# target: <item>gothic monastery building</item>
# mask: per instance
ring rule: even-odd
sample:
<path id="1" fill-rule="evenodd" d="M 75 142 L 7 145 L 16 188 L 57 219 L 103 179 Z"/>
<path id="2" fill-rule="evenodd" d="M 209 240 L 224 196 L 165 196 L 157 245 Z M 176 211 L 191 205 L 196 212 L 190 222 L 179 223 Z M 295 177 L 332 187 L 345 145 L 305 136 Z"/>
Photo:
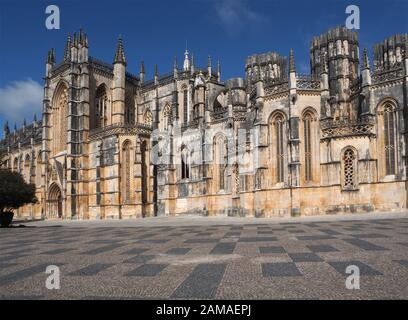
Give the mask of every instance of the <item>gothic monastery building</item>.
<path id="1" fill-rule="evenodd" d="M 197 67 L 192 56 L 186 51 L 182 66 L 175 58 L 173 72 L 161 76 L 156 65 L 154 80 L 145 80 L 145 67 L 142 62 L 139 75 L 129 74 L 122 39 L 118 40 L 113 64 L 101 61 L 88 55 L 88 38 L 82 31 L 67 40 L 63 60 L 56 62 L 54 50 L 49 50 L 46 67 L 42 118 L 11 131 L 7 122 L 4 128 L 4 139 L 0 141 L 0 165 L 22 173 L 27 181 L 35 183 L 38 203 L 20 208 L 17 213 L 20 218 L 121 219 L 169 215 L 219 215 L 255 217 L 280 217 L 385 211 L 400 211 L 407 208 L 408 42 L 408 34 L 397 34 L 375 45 L 371 60 L 365 48 L 360 55 L 357 33 L 340 26 L 312 39 L 310 49 L 310 75 L 296 72 L 294 51 L 287 57 L 276 52 L 252 55 L 246 59 L 244 77 L 221 81 L 220 63 L 213 65 L 210 56 L 206 68 Z"/>

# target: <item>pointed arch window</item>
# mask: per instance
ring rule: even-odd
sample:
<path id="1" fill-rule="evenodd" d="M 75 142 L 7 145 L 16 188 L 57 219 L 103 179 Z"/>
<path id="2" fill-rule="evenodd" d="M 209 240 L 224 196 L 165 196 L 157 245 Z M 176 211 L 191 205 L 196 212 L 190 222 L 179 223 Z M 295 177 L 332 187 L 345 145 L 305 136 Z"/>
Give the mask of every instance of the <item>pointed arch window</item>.
<path id="1" fill-rule="evenodd" d="M 228 141 L 224 136 L 220 136 L 216 138 L 215 145 L 215 165 L 217 166 L 218 186 L 218 190 L 226 190 L 225 175 L 228 163 Z"/>
<path id="2" fill-rule="evenodd" d="M 395 143 L 395 115 L 394 110 L 392 106 L 388 104 L 384 109 L 383 119 L 384 123 L 384 143 L 385 163 L 386 175 L 394 175 L 396 171 L 396 163 L 395 150 L 396 152 Z"/>
<path id="3" fill-rule="evenodd" d="M 99 128 L 103 127 L 107 125 L 107 108 L 108 100 L 105 86 L 103 84 L 98 87 L 96 94 L 95 103 L 96 101 L 95 110 L 95 128 Z"/>
<path id="4" fill-rule="evenodd" d="M 284 182 L 284 159 L 284 119 L 282 115 L 278 115 L 275 119 L 274 123 L 274 127 L 276 140 L 276 172 L 277 182 L 279 183 Z"/>
<path id="5" fill-rule="evenodd" d="M 171 113 L 171 109 L 169 105 L 166 105 L 163 110 L 162 127 L 164 131 L 167 131 L 170 124 Z"/>
<path id="6" fill-rule="evenodd" d="M 39 152 L 36 161 L 37 162 L 36 167 L 36 171 L 35 176 L 36 174 L 36 183 L 39 187 L 41 184 L 42 172 L 41 163 L 42 165 L 41 152 Z"/>
<path id="7" fill-rule="evenodd" d="M 36 166 L 37 162 L 34 154 L 32 155 L 31 170 L 30 179 L 30 183 L 34 183 L 35 185 L 36 181 L 36 175 L 37 171 Z"/>
<path id="8" fill-rule="evenodd" d="M 29 183 L 31 182 L 31 178 L 30 157 L 29 155 L 26 155 L 24 163 L 24 172 L 23 170 L 24 177 L 27 183 Z"/>
<path id="9" fill-rule="evenodd" d="M 186 87 L 183 91 L 183 120 L 184 124 L 187 124 L 188 122 L 188 91 Z"/>
<path id="10" fill-rule="evenodd" d="M 52 114 L 53 124 L 53 133 L 54 153 L 56 153 L 66 149 L 67 142 L 68 128 L 67 123 L 68 125 L 68 88 L 64 83 L 60 83 L 56 89 L 53 101 L 53 110 Z"/>
<path id="11" fill-rule="evenodd" d="M 311 114 L 310 113 L 306 113 L 303 119 L 304 137 L 304 161 L 305 165 L 304 176 L 306 182 L 309 182 L 313 180 L 312 163 L 312 123 L 313 119 Z"/>
<path id="12" fill-rule="evenodd" d="M 130 125 L 134 124 L 135 120 L 135 110 L 134 101 L 132 97 L 131 96 L 127 96 L 126 99 L 125 118 L 125 120 L 126 124 Z"/>
<path id="13" fill-rule="evenodd" d="M 123 145 L 122 151 L 123 157 L 122 178 L 122 192 L 123 196 L 122 198 L 124 203 L 129 203 L 131 199 L 131 148 L 131 144 L 129 141 L 125 141 Z"/>

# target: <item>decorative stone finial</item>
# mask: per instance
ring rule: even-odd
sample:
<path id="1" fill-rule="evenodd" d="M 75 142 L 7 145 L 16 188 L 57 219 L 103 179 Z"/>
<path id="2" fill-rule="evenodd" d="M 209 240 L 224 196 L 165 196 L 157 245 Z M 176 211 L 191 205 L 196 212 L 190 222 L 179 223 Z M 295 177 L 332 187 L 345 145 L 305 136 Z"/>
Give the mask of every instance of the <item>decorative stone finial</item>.
<path id="1" fill-rule="evenodd" d="M 66 44 L 64 52 L 64 61 L 70 61 L 71 57 L 71 50 L 72 42 L 70 33 L 68 33 L 67 41 Z"/>
<path id="2" fill-rule="evenodd" d="M 119 63 L 126 65 L 126 60 L 124 52 L 123 44 L 121 34 L 118 39 L 118 42 L 116 51 L 114 60 L 114 64 Z"/>

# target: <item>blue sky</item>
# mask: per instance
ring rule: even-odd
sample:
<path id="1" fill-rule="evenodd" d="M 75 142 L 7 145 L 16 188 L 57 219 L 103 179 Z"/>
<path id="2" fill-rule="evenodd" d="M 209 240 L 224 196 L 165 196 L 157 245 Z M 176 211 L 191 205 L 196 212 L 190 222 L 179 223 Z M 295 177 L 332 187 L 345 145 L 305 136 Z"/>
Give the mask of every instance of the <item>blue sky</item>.
<path id="1" fill-rule="evenodd" d="M 249 54 L 276 51 L 286 56 L 292 47 L 295 51 L 297 70 L 303 73 L 309 72 L 309 43 L 313 35 L 319 35 L 331 27 L 344 24 L 346 17 L 345 8 L 350 4 L 358 5 L 361 12 L 360 48 L 368 47 L 371 55 L 372 46 L 393 34 L 408 32 L 408 0 L 371 1 L 317 0 L 302 1 L 274 0 L 170 0 L 163 1 L 147 0 L 82 1 L 78 0 L 48 1 L 32 0 L 0 0 L 0 127 L 7 118 L 11 127 L 16 123 L 19 128 L 25 116 L 31 122 L 34 113 L 41 114 L 42 86 L 45 67 L 44 63 L 48 49 L 54 47 L 60 62 L 68 32 L 78 31 L 81 26 L 89 36 L 90 55 L 112 63 L 118 34 L 123 36 L 129 71 L 138 74 L 140 61 L 144 59 L 149 79 L 157 62 L 160 74 L 171 71 L 175 54 L 181 65 L 186 44 L 190 52 L 194 52 L 197 65 L 206 65 L 208 53 L 212 56 L 214 63 L 220 58 L 223 80 L 244 75 L 244 61 Z M 51 4 L 59 5 L 61 13 L 61 30 L 47 30 L 45 26 L 45 7 Z"/>

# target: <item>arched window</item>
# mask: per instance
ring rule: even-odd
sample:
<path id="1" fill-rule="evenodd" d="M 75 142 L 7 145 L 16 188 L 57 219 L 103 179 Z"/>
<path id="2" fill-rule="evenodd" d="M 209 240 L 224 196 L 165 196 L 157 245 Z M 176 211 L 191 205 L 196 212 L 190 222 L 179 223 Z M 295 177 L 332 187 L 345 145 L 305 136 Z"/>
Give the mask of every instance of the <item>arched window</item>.
<path id="1" fill-rule="evenodd" d="M 396 159 L 395 150 L 396 152 L 395 143 L 395 119 L 394 110 L 391 104 L 387 104 L 384 108 L 383 120 L 384 122 L 384 143 L 385 163 L 386 175 L 394 175 L 396 172 Z"/>
<path id="2" fill-rule="evenodd" d="M 183 91 L 183 120 L 184 124 L 187 124 L 188 122 L 188 91 L 186 87 Z"/>
<path id="3" fill-rule="evenodd" d="M 36 166 L 36 162 L 37 162 L 34 154 L 33 153 L 33 157 L 31 165 L 31 169 L 30 182 L 36 184 L 36 175 L 37 171 Z"/>
<path id="4" fill-rule="evenodd" d="M 24 165 L 24 172 L 23 170 L 24 177 L 27 183 L 30 183 L 31 178 L 30 169 L 30 156 L 27 154 L 25 158 Z"/>
<path id="5" fill-rule="evenodd" d="M 130 141 L 125 141 L 122 148 L 122 155 L 123 159 L 122 164 L 122 202 L 125 203 L 129 203 L 131 199 L 131 145 Z"/>
<path id="6" fill-rule="evenodd" d="M 184 146 L 183 146 L 181 150 L 181 179 L 189 179 L 190 177 L 190 157 L 188 149 Z"/>
<path id="7" fill-rule="evenodd" d="M 271 118 L 270 129 L 270 146 L 272 154 L 273 171 L 274 183 L 281 183 L 285 181 L 285 118 L 280 112 Z"/>
<path id="8" fill-rule="evenodd" d="M 313 125 L 314 117 L 311 112 L 306 112 L 303 117 L 303 123 L 304 145 L 304 178 L 305 182 L 313 181 L 313 153 L 314 155 L 313 148 L 313 142 L 314 134 Z"/>
<path id="9" fill-rule="evenodd" d="M 98 88 L 96 92 L 95 101 L 95 128 L 99 128 L 103 127 L 107 125 L 107 109 L 108 101 L 105 84 L 101 84 Z"/>
<path id="10" fill-rule="evenodd" d="M 125 119 L 126 124 L 130 125 L 134 124 L 135 120 L 135 109 L 134 100 L 132 96 L 128 95 L 129 96 L 126 96 Z"/>
<path id="11" fill-rule="evenodd" d="M 142 171 L 141 169 L 142 175 L 142 203 L 145 204 L 148 202 L 148 179 L 149 173 L 148 166 L 149 168 L 148 158 L 147 141 L 142 141 L 140 146 L 142 165 Z"/>
<path id="12" fill-rule="evenodd" d="M 167 131 L 170 123 L 171 113 L 171 109 L 169 105 L 167 104 L 164 108 L 162 112 L 163 112 L 162 121 L 162 127 L 164 131 Z"/>
<path id="13" fill-rule="evenodd" d="M 39 152 L 36 161 L 36 172 L 35 170 L 36 178 L 36 182 L 37 186 L 40 186 L 41 184 L 42 173 L 41 168 L 42 161 L 41 156 L 41 152 Z"/>
<path id="14" fill-rule="evenodd" d="M 54 95 L 53 102 L 52 120 L 53 130 L 53 135 L 54 153 L 57 153 L 66 149 L 67 144 L 68 128 L 68 93 L 68 89 L 66 85 L 61 82 L 57 87 Z"/>
<path id="15" fill-rule="evenodd" d="M 277 166 L 277 174 L 278 182 L 283 182 L 284 180 L 284 136 L 283 138 L 284 132 L 284 121 L 283 117 L 279 116 L 278 116 L 275 121 L 275 127 L 277 142 L 276 146 Z"/>
<path id="16" fill-rule="evenodd" d="M 214 154 L 215 158 L 216 174 L 218 182 L 218 190 L 225 190 L 226 187 L 225 182 L 225 175 L 228 163 L 228 142 L 226 138 L 224 136 L 220 135 L 220 136 L 216 137 L 214 147 L 215 145 Z"/>
<path id="17" fill-rule="evenodd" d="M 356 189 L 357 185 L 357 155 L 354 149 L 352 148 L 347 148 L 343 151 L 342 160 L 342 170 L 343 178 L 342 176 L 343 189 L 347 190 L 351 190 Z"/>

